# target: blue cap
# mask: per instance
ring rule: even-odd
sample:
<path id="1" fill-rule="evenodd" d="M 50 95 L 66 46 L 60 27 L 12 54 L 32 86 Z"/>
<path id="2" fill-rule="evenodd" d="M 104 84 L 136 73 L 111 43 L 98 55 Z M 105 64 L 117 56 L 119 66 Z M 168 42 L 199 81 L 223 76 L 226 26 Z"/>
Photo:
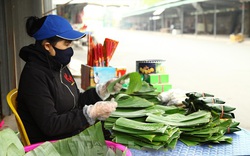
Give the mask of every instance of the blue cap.
<path id="1" fill-rule="evenodd" d="M 77 40 L 85 36 L 87 34 L 74 30 L 73 29 L 69 22 L 64 18 L 60 16 L 56 15 L 48 15 L 45 20 L 42 26 L 41 27 L 33 36 L 36 40 L 43 40 L 52 37 L 56 36 L 63 39 L 68 40 Z"/>

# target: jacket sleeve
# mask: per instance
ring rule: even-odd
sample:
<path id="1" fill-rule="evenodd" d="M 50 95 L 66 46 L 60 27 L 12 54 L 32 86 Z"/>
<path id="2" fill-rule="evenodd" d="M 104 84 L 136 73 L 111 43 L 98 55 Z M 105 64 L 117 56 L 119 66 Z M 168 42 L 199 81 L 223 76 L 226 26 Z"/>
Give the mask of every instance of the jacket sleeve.
<path id="1" fill-rule="evenodd" d="M 83 108 L 84 105 L 87 105 L 94 104 L 99 101 L 103 101 L 102 100 L 96 92 L 96 89 L 95 88 L 91 88 L 89 89 L 88 89 L 85 91 L 81 93 L 80 92 L 79 99 L 80 100 L 78 100 L 80 108 Z"/>
<path id="2" fill-rule="evenodd" d="M 70 111 L 64 112 L 66 113 L 59 114 L 55 108 L 55 105 L 53 97 L 53 82 L 48 80 L 48 75 L 42 71 L 34 68 L 27 68 L 23 70 L 20 81 L 18 91 L 18 102 L 20 102 L 20 109 L 28 109 L 25 111 L 29 112 L 36 125 L 45 135 L 53 137 L 58 136 L 67 136 L 74 133 L 82 131 L 88 124 L 86 119 L 81 109 L 76 108 Z"/>

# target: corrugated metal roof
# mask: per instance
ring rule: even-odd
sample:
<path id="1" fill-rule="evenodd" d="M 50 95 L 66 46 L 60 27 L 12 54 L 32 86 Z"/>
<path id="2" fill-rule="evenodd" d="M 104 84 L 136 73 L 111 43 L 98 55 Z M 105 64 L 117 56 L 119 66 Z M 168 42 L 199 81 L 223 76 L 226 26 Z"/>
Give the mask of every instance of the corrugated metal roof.
<path id="1" fill-rule="evenodd" d="M 169 0 L 167 0 L 153 6 L 143 9 L 133 11 L 129 13 L 123 15 L 123 17 L 126 17 L 139 15 L 147 13 L 153 12 L 159 9 L 165 9 L 172 8 L 184 5 L 195 3 L 204 2 L 209 4 L 213 4 L 224 5 L 224 7 L 235 7 L 236 2 L 238 4 L 242 3 L 238 0 L 178 0 L 169 2 Z M 246 1 L 250 1 L 250 0 L 246 0 Z M 211 8 L 212 10 L 212 7 Z"/>

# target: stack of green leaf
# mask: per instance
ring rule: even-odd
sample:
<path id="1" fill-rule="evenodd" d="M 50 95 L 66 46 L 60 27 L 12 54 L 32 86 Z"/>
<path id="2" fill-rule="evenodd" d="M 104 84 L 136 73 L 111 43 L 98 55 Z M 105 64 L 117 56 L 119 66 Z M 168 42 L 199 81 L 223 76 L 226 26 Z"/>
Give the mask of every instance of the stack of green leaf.
<path id="1" fill-rule="evenodd" d="M 170 107 L 157 105 L 154 103 L 159 103 L 156 97 L 159 93 L 153 88 L 145 82 L 140 80 L 140 75 L 132 72 L 133 76 L 130 75 L 130 82 L 134 82 L 137 81 L 136 85 L 130 84 L 127 90 L 120 94 L 116 95 L 115 99 L 118 104 L 116 111 L 111 114 L 109 118 L 105 121 L 104 126 L 107 129 L 112 131 L 112 141 L 120 143 L 133 148 L 139 149 L 143 148 L 158 149 L 165 149 L 165 150 L 174 148 L 180 135 L 180 131 L 178 128 L 167 125 L 160 123 L 148 123 L 145 121 L 149 113 L 150 114 L 163 114 L 167 112 L 170 113 L 175 113 L 184 110 L 177 107 Z M 138 86 L 139 83 L 142 86 Z"/>
<path id="2" fill-rule="evenodd" d="M 229 137 L 224 136 L 226 128 L 224 127 L 228 127 L 231 123 L 231 120 L 221 120 L 218 118 L 213 117 L 212 113 L 208 111 L 203 110 L 199 110 L 188 115 L 182 114 L 178 114 L 178 113 L 170 115 L 163 116 L 162 114 L 161 116 L 155 115 L 149 115 L 146 120 L 147 122 L 164 123 L 165 125 L 169 125 L 174 126 L 179 128 L 181 132 L 180 140 L 184 143 L 189 146 L 196 145 L 203 143 L 213 142 L 218 143 L 224 141 L 231 143 L 232 139 Z"/>
<path id="3" fill-rule="evenodd" d="M 157 95 L 161 93 L 159 92 L 157 92 L 155 88 L 151 85 L 145 81 L 142 81 L 141 76 L 138 72 L 133 72 L 124 75 L 115 81 L 109 84 L 107 90 L 110 92 L 112 92 L 114 87 L 117 82 L 124 81 L 128 79 L 129 81 L 130 82 L 123 84 L 125 85 L 124 88 L 120 93 L 136 96 L 146 99 L 151 102 L 155 103 L 156 104 L 160 104 L 160 102 L 157 98 Z"/>
<path id="4" fill-rule="evenodd" d="M 128 145 L 126 146 L 139 149 L 146 148 L 159 150 L 157 149 L 174 149 L 176 145 L 178 139 L 180 135 L 180 131 L 177 127 L 167 126 L 161 123 L 150 123 L 142 122 L 131 119 L 123 118 L 122 117 L 117 119 L 112 129 L 113 130 L 113 134 L 114 136 L 113 141 L 123 144 Z"/>
<path id="5" fill-rule="evenodd" d="M 180 135 L 180 131 L 178 128 L 167 125 L 160 123 L 147 123 L 145 120 L 148 114 L 162 114 L 166 112 L 163 109 L 144 99 L 137 97 L 133 96 L 129 96 L 129 98 L 122 100 L 118 100 L 118 107 L 116 111 L 112 113 L 110 117 L 105 121 L 104 127 L 112 131 L 112 136 L 113 140 L 112 141 L 120 143 L 132 148 L 140 149 L 145 148 L 154 149 L 158 150 L 159 149 L 173 149 L 175 146 Z M 175 112 L 180 109 L 173 107 L 171 108 L 167 108 L 167 111 L 171 112 Z"/>
<path id="6" fill-rule="evenodd" d="M 232 143 L 232 138 L 225 136 L 225 133 L 239 130 L 237 126 L 239 123 L 232 120 L 233 116 L 232 111 L 236 108 L 218 106 L 215 104 L 224 104 L 225 102 L 217 98 L 213 98 L 213 95 L 209 94 L 202 94 L 195 92 L 189 93 L 187 94 L 188 98 L 183 102 L 186 106 L 186 110 L 173 106 L 164 106 L 160 104 L 156 97 L 159 94 L 148 84 L 140 80 L 134 72 L 133 77 L 135 79 L 130 79 L 129 89 L 122 94 L 116 96 L 116 100 L 118 103 L 118 107 L 105 122 L 105 128 L 111 130 L 113 133 L 113 141 L 135 148 L 140 148 L 144 147 L 156 149 L 162 148 L 166 149 L 174 147 L 178 138 L 184 143 L 189 146 L 212 142 L 215 143 L 225 142 Z M 166 131 L 161 136 L 161 144 L 157 139 L 159 134 L 155 132 L 166 127 Z M 152 123 L 157 124 L 158 130 L 151 128 L 150 130 L 146 127 L 150 127 Z M 138 82 L 132 84 L 130 82 Z M 140 125 L 139 128 L 135 125 Z M 131 125 L 127 123 L 134 123 Z M 227 116 L 227 118 L 221 118 Z M 149 126 L 145 125 L 149 123 Z"/>
<path id="7" fill-rule="evenodd" d="M 234 113 L 233 112 L 236 108 L 225 104 L 225 101 L 224 101 L 219 98 L 215 98 L 214 95 L 206 93 L 192 92 L 186 94 L 188 98 L 183 101 L 183 105 L 184 103 L 188 109 L 187 110 L 187 114 L 194 112 L 198 110 L 206 110 L 212 112 L 212 114 L 214 117 L 218 117 L 218 115 L 221 120 L 228 120 L 226 119 L 232 120 L 232 122 L 228 128 L 227 126 L 227 130 L 226 133 L 231 133 L 242 130 L 238 127 L 240 123 L 233 120 L 235 117 Z"/>
<path id="8" fill-rule="evenodd" d="M 154 103 L 155 104 L 161 104 L 161 103 L 157 98 L 157 96 L 161 93 L 157 91 L 156 90 L 152 85 L 151 85 L 145 81 L 142 81 L 142 84 L 140 90 L 132 92 L 130 95 L 135 96 L 146 99 L 147 100 Z"/>
<path id="9" fill-rule="evenodd" d="M 198 122 L 200 120 L 206 120 L 206 122 L 202 123 L 191 124 L 183 125 L 179 125 L 175 123 L 167 123 L 171 125 L 179 127 L 182 133 L 181 132 L 180 140 L 184 143 L 189 146 L 212 142 L 215 143 L 226 142 L 231 143 L 233 138 L 225 136 L 225 133 L 234 132 L 240 130 L 238 127 L 239 123 L 232 120 L 233 116 L 231 111 L 235 110 L 235 108 L 224 105 L 224 101 L 218 98 L 214 98 L 214 96 L 210 94 L 193 92 L 191 93 L 187 93 L 188 98 L 182 103 L 187 106 L 187 111 L 184 116 L 179 116 L 176 118 L 171 117 L 173 121 L 177 121 L 179 117 L 180 118 L 190 121 Z M 191 116 L 195 116 L 193 115 L 198 115 L 196 119 L 189 119 L 185 117 Z M 151 121 L 149 117 L 146 121 Z M 169 116 L 165 117 L 169 119 Z M 225 116 L 223 115 L 228 114 Z"/>

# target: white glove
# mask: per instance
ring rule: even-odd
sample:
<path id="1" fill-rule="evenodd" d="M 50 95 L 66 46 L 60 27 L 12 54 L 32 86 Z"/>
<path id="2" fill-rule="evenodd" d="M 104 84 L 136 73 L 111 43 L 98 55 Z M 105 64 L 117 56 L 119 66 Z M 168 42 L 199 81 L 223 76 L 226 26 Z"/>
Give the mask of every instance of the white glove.
<path id="1" fill-rule="evenodd" d="M 100 120 L 104 120 L 109 117 L 111 113 L 115 111 L 117 106 L 117 102 L 113 101 L 115 100 L 113 99 L 110 101 L 101 101 L 97 102 L 93 105 L 85 105 L 83 108 L 83 113 L 88 121 L 90 125 L 92 125 L 94 124 L 96 119 Z"/>
<path id="2" fill-rule="evenodd" d="M 96 91 L 99 96 L 102 100 L 106 100 L 110 95 L 110 94 L 114 94 L 120 92 L 121 88 L 122 90 L 122 85 L 124 84 L 124 80 L 119 81 L 121 82 L 116 83 L 114 87 L 112 92 L 108 92 L 107 88 L 109 84 L 116 80 L 116 78 L 114 78 L 108 81 L 104 84 L 97 84 L 96 87 Z"/>

